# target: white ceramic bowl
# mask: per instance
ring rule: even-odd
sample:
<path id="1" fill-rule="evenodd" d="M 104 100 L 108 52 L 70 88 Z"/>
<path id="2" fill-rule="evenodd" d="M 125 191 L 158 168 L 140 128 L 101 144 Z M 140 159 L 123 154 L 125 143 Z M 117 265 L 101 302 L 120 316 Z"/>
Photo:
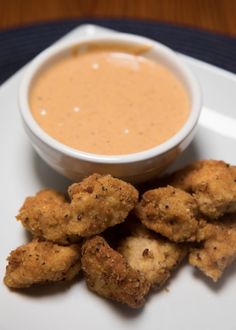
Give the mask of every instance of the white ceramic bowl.
<path id="1" fill-rule="evenodd" d="M 25 129 L 36 151 L 53 169 L 72 180 L 77 181 L 95 172 L 100 173 L 109 173 L 115 176 L 134 183 L 139 183 L 150 179 L 158 175 L 166 169 L 189 144 L 193 139 L 201 109 L 202 101 L 202 96 L 198 83 L 195 78 L 185 65 L 174 52 L 165 46 L 159 43 L 143 37 L 127 34 L 114 34 L 109 36 L 108 35 L 93 37 L 79 38 L 75 41 L 65 41 L 58 45 L 53 46 L 44 51 L 31 62 L 26 70 L 20 86 L 19 95 L 19 105 Z M 80 151 L 69 147 L 59 142 L 47 134 L 37 123 L 31 114 L 29 103 L 29 93 L 32 83 L 35 78 L 45 66 L 52 65 L 57 58 L 67 54 L 77 45 L 83 42 L 95 42 L 102 42 L 141 45 L 149 45 L 150 49 L 147 53 L 142 55 L 151 59 L 155 60 L 164 65 L 181 81 L 185 88 L 190 100 L 191 109 L 189 117 L 185 124 L 179 132 L 164 143 L 155 147 L 142 152 L 125 155 L 110 156 L 93 154 Z"/>

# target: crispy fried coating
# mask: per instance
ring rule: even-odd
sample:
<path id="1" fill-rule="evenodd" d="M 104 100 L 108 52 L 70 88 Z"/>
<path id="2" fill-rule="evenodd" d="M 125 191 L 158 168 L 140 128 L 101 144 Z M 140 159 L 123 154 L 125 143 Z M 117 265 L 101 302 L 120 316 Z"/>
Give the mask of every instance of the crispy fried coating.
<path id="1" fill-rule="evenodd" d="M 211 223 L 208 223 L 204 221 L 201 221 L 201 226 L 199 229 L 199 239 L 204 240 L 199 248 L 193 248 L 189 255 L 189 263 L 194 266 L 195 266 L 214 281 L 216 282 L 222 275 L 224 270 L 236 259 L 236 214 L 232 214 L 223 217 L 218 220 Z"/>
<path id="2" fill-rule="evenodd" d="M 52 190 L 44 190 L 40 192 L 34 197 L 28 197 L 21 209 L 17 219 L 21 221 L 25 228 L 32 232 L 34 236 L 62 244 L 67 244 L 70 242 L 78 241 L 79 237 L 88 237 L 102 232 L 107 228 L 115 225 L 124 221 L 128 214 L 134 207 L 138 200 L 138 192 L 132 185 L 108 175 L 93 174 L 79 183 L 71 185 L 68 190 L 71 202 L 67 202 L 64 196 Z"/>
<path id="3" fill-rule="evenodd" d="M 49 189 L 45 189 L 36 194 L 36 196 L 26 198 L 24 203 L 20 210 L 19 214 L 16 218 L 21 221 L 24 227 L 28 230 L 36 237 L 44 238 L 51 241 L 61 243 L 63 244 L 68 243 L 67 227 L 68 221 L 70 217 L 70 211 L 69 204 L 66 200 L 65 196 L 59 193 L 54 190 Z"/>
<path id="4" fill-rule="evenodd" d="M 232 213 L 236 212 L 236 172 L 235 167 L 229 165 L 222 161 L 210 160 L 201 160 L 203 161 L 198 161 L 189 166 L 188 166 L 183 169 L 178 171 L 171 176 L 168 183 L 173 186 L 193 194 L 196 200 L 202 214 L 210 219 L 216 219 L 226 213 Z"/>
<path id="5" fill-rule="evenodd" d="M 154 288 L 160 288 L 168 279 L 173 271 L 186 255 L 187 251 L 185 246 L 172 242 L 150 231 L 143 226 L 138 224 L 134 230 L 132 235 L 122 240 L 119 245 L 118 250 L 125 258 L 132 268 L 143 273 L 146 278 Z"/>
<path id="6" fill-rule="evenodd" d="M 136 308 L 142 307 L 145 301 L 144 298 L 149 291 L 150 287 L 150 284 L 141 273 L 131 268 L 121 254 L 111 248 L 102 237 L 96 236 L 87 240 L 82 247 L 82 267 L 86 280 L 87 285 L 89 289 L 104 297 L 120 302 L 129 306 L 129 307 Z"/>
<path id="7" fill-rule="evenodd" d="M 45 284 L 51 282 L 56 282 L 64 280 L 71 280 L 78 274 L 81 268 L 81 252 L 80 246 L 76 244 L 69 246 L 60 246 L 51 242 L 33 240 L 33 241 L 18 248 L 10 253 L 8 260 L 4 282 L 8 287 L 15 288 L 27 288 L 35 284 Z"/>
<path id="8" fill-rule="evenodd" d="M 234 179 L 235 183 L 236 181 L 236 166 L 230 166 L 230 170 Z"/>
<path id="9" fill-rule="evenodd" d="M 140 202 L 136 208 L 136 214 L 143 224 L 148 228 L 162 235 L 175 242 L 194 241 L 196 238 L 198 226 L 198 222 L 196 218 L 198 215 L 198 210 L 197 205 L 193 197 L 189 194 L 179 189 L 174 188 L 170 186 L 159 188 L 145 192 Z"/>
<path id="10" fill-rule="evenodd" d="M 73 215 L 73 221 L 70 222 L 68 226 L 68 231 L 70 235 L 79 233 L 80 236 L 87 237 L 103 232 L 106 228 L 111 227 L 124 221 L 128 214 L 134 207 L 138 200 L 138 191 L 130 184 L 118 179 L 114 178 L 110 175 L 102 176 L 98 174 L 94 174 L 85 179 L 81 183 L 70 185 L 68 192 L 71 199 L 71 212 Z"/>

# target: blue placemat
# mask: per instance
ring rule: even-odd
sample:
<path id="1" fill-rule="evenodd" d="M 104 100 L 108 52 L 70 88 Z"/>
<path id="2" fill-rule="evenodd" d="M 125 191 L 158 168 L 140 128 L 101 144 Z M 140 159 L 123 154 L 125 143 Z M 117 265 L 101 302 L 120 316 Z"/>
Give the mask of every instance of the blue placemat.
<path id="1" fill-rule="evenodd" d="M 142 35 L 159 41 L 177 51 L 236 73 L 236 38 L 232 38 L 203 31 L 189 28 L 152 22 L 133 20 L 95 19 L 91 20 L 83 19 L 77 20 L 63 21 L 39 24 L 32 26 L 4 31 L 0 32 L 0 84 L 4 81 L 41 51 L 74 28 L 79 25 L 88 23 L 95 24 L 120 31 Z"/>

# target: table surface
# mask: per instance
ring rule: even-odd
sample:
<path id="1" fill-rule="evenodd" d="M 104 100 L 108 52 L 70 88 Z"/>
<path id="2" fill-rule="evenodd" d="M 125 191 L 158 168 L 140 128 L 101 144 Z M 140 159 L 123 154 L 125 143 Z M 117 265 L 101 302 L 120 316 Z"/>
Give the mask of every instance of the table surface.
<path id="1" fill-rule="evenodd" d="M 9 28 L 22 26 L 34 23 L 55 20 L 60 20 L 74 18 L 122 18 L 143 19 L 168 23 L 198 28 L 219 33 L 230 36 L 236 36 L 236 21 L 235 17 L 236 9 L 236 0 L 34 0 L 10 0 L 0 1 L 0 30 Z"/>

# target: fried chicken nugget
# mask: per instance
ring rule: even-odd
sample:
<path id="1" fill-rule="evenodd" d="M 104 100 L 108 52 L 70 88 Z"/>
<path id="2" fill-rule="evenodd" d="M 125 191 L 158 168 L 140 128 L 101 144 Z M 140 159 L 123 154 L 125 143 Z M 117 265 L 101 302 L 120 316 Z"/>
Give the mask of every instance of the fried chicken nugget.
<path id="1" fill-rule="evenodd" d="M 215 282 L 222 276 L 223 272 L 236 258 L 236 214 L 232 214 L 223 217 L 217 221 L 210 223 L 204 221 L 202 225 L 199 229 L 199 236 L 200 240 L 204 240 L 201 247 L 192 249 L 189 255 L 189 263 L 196 267 L 209 277 Z"/>
<path id="2" fill-rule="evenodd" d="M 63 194 L 59 193 L 54 190 L 50 189 L 45 189 L 36 194 L 36 196 L 26 198 L 24 203 L 20 210 L 19 214 L 16 218 L 21 221 L 24 227 L 28 230 L 36 237 L 44 238 L 53 242 L 64 244 L 68 243 L 67 226 L 70 215 L 70 209 L 69 204 Z"/>
<path id="3" fill-rule="evenodd" d="M 70 186 L 68 192 L 71 199 L 71 203 L 70 207 L 72 216 L 72 220 L 68 226 L 68 233 L 73 235 L 79 233 L 80 236 L 84 237 L 88 237 L 102 232 L 109 227 L 111 227 L 124 221 L 128 215 L 129 212 L 134 208 L 138 201 L 138 191 L 130 184 L 118 179 L 114 178 L 110 175 L 105 175 L 93 174 L 79 183 Z"/>
<path id="4" fill-rule="evenodd" d="M 236 172 L 235 167 L 229 165 L 222 161 L 210 160 L 201 160 L 203 161 L 198 161 L 191 165 L 186 167 L 183 169 L 176 172 L 170 177 L 169 184 L 173 186 L 193 194 L 203 215 L 211 219 L 216 219 L 226 213 L 232 213 L 236 212 Z"/>
<path id="5" fill-rule="evenodd" d="M 67 244 L 70 242 L 78 241 L 79 237 L 88 237 L 102 232 L 107 228 L 115 225 L 124 221 L 128 214 L 134 207 L 138 200 L 138 192 L 132 185 L 108 175 L 93 174 L 79 183 L 74 184 L 69 187 L 68 192 L 72 202 L 67 202 L 64 196 L 52 190 L 45 190 L 40 192 L 34 197 L 28 197 L 21 209 L 17 219 L 21 221 L 25 228 L 32 232 L 34 236 L 62 244 Z"/>
<path id="6" fill-rule="evenodd" d="M 60 246 L 51 242 L 35 240 L 33 241 L 18 248 L 10 253 L 8 260 L 4 282 L 8 287 L 15 288 L 27 288 L 35 284 L 45 284 L 49 282 L 56 282 L 64 280 L 72 280 L 79 272 L 81 268 L 81 247 L 77 244 L 69 246 Z"/>
<path id="7" fill-rule="evenodd" d="M 151 284 L 153 288 L 160 288 L 168 279 L 171 275 L 172 272 L 183 259 L 187 252 L 186 246 L 174 243 L 150 231 L 140 224 L 138 224 L 131 236 L 127 237 L 121 241 L 118 250 L 125 258 L 132 268 L 143 273 L 146 278 Z"/>
<path id="8" fill-rule="evenodd" d="M 151 190 L 144 193 L 140 202 L 136 208 L 136 215 L 146 227 L 166 237 L 170 240 L 175 242 L 192 241 L 196 239 L 198 224 L 197 215 L 198 217 L 198 210 L 197 205 L 193 197 L 189 194 L 179 189 L 174 188 L 170 186 Z"/>
<path id="9" fill-rule="evenodd" d="M 129 307 L 136 308 L 142 307 L 145 301 L 144 298 L 149 291 L 150 287 L 150 284 L 141 273 L 131 268 L 121 254 L 111 248 L 102 237 L 96 236 L 95 237 L 87 239 L 82 248 L 82 267 L 86 280 L 87 285 L 89 289 L 104 297 L 120 302 L 129 306 Z"/>

